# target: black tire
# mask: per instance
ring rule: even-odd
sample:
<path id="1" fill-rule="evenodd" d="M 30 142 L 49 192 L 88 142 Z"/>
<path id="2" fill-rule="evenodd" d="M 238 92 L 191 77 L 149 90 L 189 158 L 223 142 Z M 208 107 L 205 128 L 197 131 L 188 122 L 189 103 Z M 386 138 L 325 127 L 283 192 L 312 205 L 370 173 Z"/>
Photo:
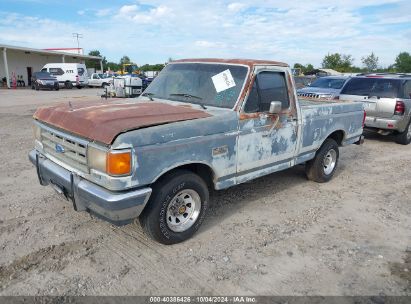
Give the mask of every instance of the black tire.
<path id="1" fill-rule="evenodd" d="M 33 91 L 35 89 L 34 85 L 32 85 L 31 88 Z"/>
<path id="2" fill-rule="evenodd" d="M 65 88 L 70 89 L 74 88 L 73 87 L 73 84 L 70 82 L 65 82 Z"/>
<path id="3" fill-rule="evenodd" d="M 110 85 L 106 83 L 103 83 L 102 86 L 102 88 L 105 88 Z"/>
<path id="4" fill-rule="evenodd" d="M 182 242 L 188 239 L 198 230 L 204 219 L 208 208 L 209 192 L 206 184 L 203 179 L 190 171 L 184 170 L 177 170 L 160 179 L 153 187 L 153 192 L 147 205 L 139 218 L 140 224 L 149 236 L 153 239 L 165 245 L 169 245 Z M 185 191 L 193 191 L 198 194 L 201 203 L 199 209 L 199 214 L 193 223 L 189 223 L 189 218 L 186 222 L 189 226 L 186 230 L 179 232 L 174 231 L 170 228 L 172 225 L 171 217 L 167 218 L 168 207 L 173 208 L 170 204 L 177 197 L 184 196 Z M 187 215 L 180 213 L 180 207 L 175 209 L 179 216 L 183 215 L 187 218 Z M 186 211 L 185 206 L 182 212 Z M 183 200 L 183 205 L 186 204 Z"/>
<path id="5" fill-rule="evenodd" d="M 38 91 L 40 90 L 38 89 L 40 89 L 38 84 L 35 84 L 35 90 Z"/>
<path id="6" fill-rule="evenodd" d="M 399 133 L 396 137 L 396 141 L 398 144 L 407 145 L 411 143 L 411 121 L 410 121 L 407 126 L 407 127 L 403 132 Z"/>
<path id="7" fill-rule="evenodd" d="M 57 85 L 55 88 L 56 92 L 57 91 L 59 90 L 59 86 Z"/>
<path id="8" fill-rule="evenodd" d="M 328 182 L 333 176 L 335 172 L 338 165 L 339 155 L 339 150 L 338 145 L 334 139 L 327 138 L 323 144 L 317 152 L 315 157 L 311 160 L 306 163 L 305 169 L 307 177 L 310 180 L 320 183 Z M 330 158 L 335 159 L 335 164 L 327 165 L 324 163 L 330 160 Z"/>
<path id="9" fill-rule="evenodd" d="M 77 87 L 77 89 L 82 89 L 82 86 L 79 85 L 75 87 Z"/>

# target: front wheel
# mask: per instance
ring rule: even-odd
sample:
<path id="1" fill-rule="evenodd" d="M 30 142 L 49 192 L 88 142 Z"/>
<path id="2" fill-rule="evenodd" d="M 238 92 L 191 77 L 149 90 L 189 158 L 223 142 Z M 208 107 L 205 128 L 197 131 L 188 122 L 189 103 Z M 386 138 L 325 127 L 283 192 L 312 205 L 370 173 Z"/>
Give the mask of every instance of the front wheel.
<path id="1" fill-rule="evenodd" d="M 207 186 L 201 177 L 187 170 L 178 170 L 166 176 L 157 182 L 153 189 L 153 193 L 148 204 L 139 219 L 141 225 L 148 235 L 160 243 L 168 245 L 178 243 L 187 240 L 198 230 L 204 219 L 206 211 L 208 207 L 209 194 Z"/>
<path id="2" fill-rule="evenodd" d="M 411 143 L 411 120 L 408 124 L 407 128 L 401 133 L 398 134 L 396 140 L 396 142 L 403 145 L 407 145 Z"/>
<path id="3" fill-rule="evenodd" d="M 307 178 L 316 182 L 321 183 L 328 182 L 332 178 L 334 174 L 338 164 L 339 154 L 338 144 L 332 139 L 328 137 L 323 144 L 317 152 L 315 157 L 311 160 L 306 163 L 305 171 L 306 171 Z"/>

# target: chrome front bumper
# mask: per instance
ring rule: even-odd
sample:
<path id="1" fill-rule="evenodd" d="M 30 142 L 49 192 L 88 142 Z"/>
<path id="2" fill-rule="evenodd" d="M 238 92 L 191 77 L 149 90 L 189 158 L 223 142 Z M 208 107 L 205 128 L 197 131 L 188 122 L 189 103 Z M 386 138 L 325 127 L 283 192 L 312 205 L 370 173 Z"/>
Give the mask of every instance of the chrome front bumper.
<path id="1" fill-rule="evenodd" d="M 63 195 L 68 200 L 72 201 L 74 209 L 78 211 L 87 211 L 97 216 L 114 224 L 120 225 L 128 223 L 139 216 L 143 210 L 151 194 L 152 189 L 148 187 L 135 190 L 129 190 L 121 192 L 116 192 L 110 191 L 86 180 L 74 173 L 58 165 L 47 158 L 36 150 L 32 150 L 29 154 L 29 159 L 36 167 L 38 177 L 40 184 L 44 186 L 51 185 L 58 193 Z"/>

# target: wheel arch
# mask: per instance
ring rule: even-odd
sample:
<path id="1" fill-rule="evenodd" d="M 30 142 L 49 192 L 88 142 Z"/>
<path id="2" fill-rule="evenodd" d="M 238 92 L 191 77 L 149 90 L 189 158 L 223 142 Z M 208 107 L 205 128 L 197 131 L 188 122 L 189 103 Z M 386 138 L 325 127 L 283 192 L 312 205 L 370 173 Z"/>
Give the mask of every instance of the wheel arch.
<path id="1" fill-rule="evenodd" d="M 334 140 L 335 140 L 338 145 L 338 146 L 342 146 L 343 142 L 346 137 L 346 134 L 344 130 L 336 130 L 332 132 L 326 137 L 326 139 L 330 138 Z"/>
<path id="2" fill-rule="evenodd" d="M 215 183 L 215 173 L 212 167 L 209 165 L 205 163 L 201 162 L 190 162 L 188 163 L 182 163 L 175 166 L 167 169 L 163 171 L 153 180 L 153 184 L 172 173 L 178 170 L 185 170 L 190 171 L 196 174 L 202 178 L 207 185 L 209 187 L 213 187 L 214 189 Z"/>

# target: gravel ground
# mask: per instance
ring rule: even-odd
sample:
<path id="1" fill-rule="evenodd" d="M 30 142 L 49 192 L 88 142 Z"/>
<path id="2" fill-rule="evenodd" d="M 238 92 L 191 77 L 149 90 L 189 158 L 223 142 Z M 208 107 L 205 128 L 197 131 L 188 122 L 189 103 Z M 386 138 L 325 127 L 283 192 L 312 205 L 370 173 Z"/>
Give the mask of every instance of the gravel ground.
<path id="1" fill-rule="evenodd" d="M 161 245 L 148 239 L 137 224 L 117 227 L 90 217 L 88 213 L 78 213 L 66 202 L 61 200 L 50 187 L 42 187 L 38 183 L 34 167 L 28 161 L 27 154 L 33 146 L 31 117 L 37 106 L 75 99 L 87 100 L 99 94 L 99 89 L 75 89 L 56 92 L 23 90 L 0 90 L 0 295 L 213 295 L 411 295 L 411 172 L 411 146 L 396 145 L 390 138 L 370 134 L 362 147 L 350 146 L 342 149 L 339 167 L 334 179 L 325 185 L 306 181 L 303 165 L 232 188 L 211 194 L 211 206 L 208 218 L 195 236 L 187 242 L 172 246 Z"/>

